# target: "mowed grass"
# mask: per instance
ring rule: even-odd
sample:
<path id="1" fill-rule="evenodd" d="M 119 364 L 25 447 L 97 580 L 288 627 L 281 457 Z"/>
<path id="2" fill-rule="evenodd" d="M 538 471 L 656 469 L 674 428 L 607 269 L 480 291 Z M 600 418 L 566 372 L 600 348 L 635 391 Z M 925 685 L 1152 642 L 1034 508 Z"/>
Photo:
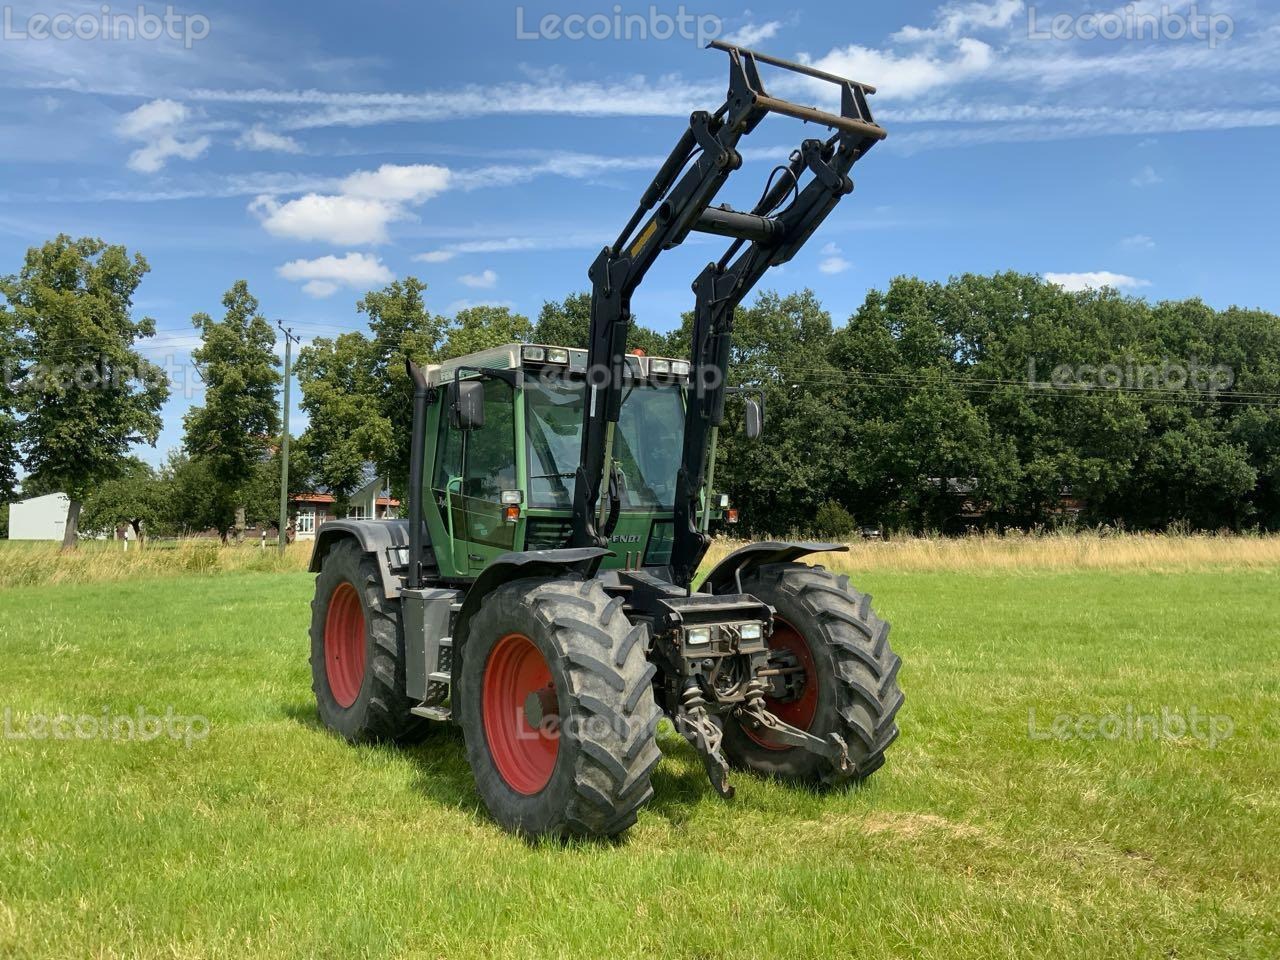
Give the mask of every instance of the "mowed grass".
<path id="1" fill-rule="evenodd" d="M 244 573 L 0 590 L 0 708 L 8 707 L 9 738 L 0 741 L 0 957 L 815 957 L 1274 957 L 1280 954 L 1280 608 L 1276 568 L 1160 574 L 1136 571 L 987 573 L 870 571 L 856 578 L 893 622 L 907 700 L 887 765 L 865 786 L 824 795 L 739 774 L 734 802 L 716 799 L 692 750 L 666 729 L 654 800 L 622 843 L 530 844 L 497 830 L 479 806 L 457 731 L 442 727 L 416 749 L 351 748 L 316 726 L 306 655 L 311 579 L 303 573 Z M 209 736 L 194 743 L 13 739 L 33 715 L 129 713 L 138 708 L 208 718 Z M 1231 736 L 1212 746 L 1202 738 L 1041 739 L 1056 714 L 1125 714 L 1126 710 L 1230 717 Z"/>

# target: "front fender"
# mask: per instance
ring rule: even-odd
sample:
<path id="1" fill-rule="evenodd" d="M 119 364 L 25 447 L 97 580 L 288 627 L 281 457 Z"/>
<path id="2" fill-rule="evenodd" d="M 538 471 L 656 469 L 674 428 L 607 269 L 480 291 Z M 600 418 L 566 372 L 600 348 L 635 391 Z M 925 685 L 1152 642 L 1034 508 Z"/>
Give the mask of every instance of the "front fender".
<path id="1" fill-rule="evenodd" d="M 767 564 L 793 561 L 808 555 L 827 552 L 848 552 L 848 546 L 841 544 L 798 542 L 763 542 L 748 545 L 736 550 L 719 562 L 710 572 L 700 587 L 701 591 L 716 594 L 741 592 L 738 584 L 742 576 L 752 569 Z"/>
<path id="2" fill-rule="evenodd" d="M 500 586 L 510 581 L 527 577 L 552 577 L 569 575 L 582 579 L 589 577 L 600 559 L 613 555 L 609 550 L 597 547 L 585 547 L 513 552 L 500 555 L 487 565 L 469 588 L 454 626 L 454 638 L 455 646 L 465 642 L 467 625 L 487 595 Z"/>

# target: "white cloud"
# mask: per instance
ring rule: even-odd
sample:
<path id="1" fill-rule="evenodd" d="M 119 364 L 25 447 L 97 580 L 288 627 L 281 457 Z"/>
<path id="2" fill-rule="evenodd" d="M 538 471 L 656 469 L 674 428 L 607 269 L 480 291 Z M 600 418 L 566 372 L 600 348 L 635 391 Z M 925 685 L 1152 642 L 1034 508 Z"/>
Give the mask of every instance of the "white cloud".
<path id="1" fill-rule="evenodd" d="M 395 275 L 374 255 L 350 252 L 342 257 L 329 255 L 311 260 L 301 259 L 288 262 L 277 269 L 277 273 L 286 280 L 307 281 L 302 289 L 308 295 L 319 298 L 330 296 L 342 286 L 363 288 L 391 282 Z"/>
<path id="2" fill-rule="evenodd" d="M 156 134 L 165 132 L 185 122 L 188 117 L 188 109 L 184 104 L 170 99 L 157 99 L 139 107 L 124 116 L 120 121 L 117 129 L 124 136 L 133 139 L 146 139 Z"/>
<path id="3" fill-rule="evenodd" d="M 341 181 L 338 195 L 311 193 L 282 203 L 270 195 L 260 195 L 250 205 L 249 210 L 258 215 L 265 229 L 273 235 L 303 240 L 315 240 L 344 245 L 365 245 L 387 243 L 389 223 L 414 218 L 407 206 L 420 204 L 448 187 L 451 172 L 446 168 L 430 165 L 398 165 L 386 164 L 374 171 L 357 171 Z"/>
<path id="4" fill-rule="evenodd" d="M 206 135 L 184 140 L 180 137 L 181 129 L 189 118 L 189 112 L 185 104 L 169 99 L 157 99 L 142 105 L 121 118 L 117 125 L 117 133 L 128 139 L 142 141 L 143 145 L 131 153 L 127 162 L 128 168 L 141 173 L 155 173 L 163 169 L 169 159 L 195 160 L 204 154 L 210 146 L 210 139 Z"/>
<path id="5" fill-rule="evenodd" d="M 458 277 L 459 282 L 468 287 L 479 289 L 491 289 L 496 285 L 498 278 L 496 272 L 490 269 L 486 269 L 477 274 L 465 274 Z"/>
<path id="6" fill-rule="evenodd" d="M 1047 272 L 1043 274 L 1044 280 L 1049 283 L 1058 285 L 1071 292 L 1109 287 L 1119 290 L 1127 290 L 1150 286 L 1150 281 L 1108 271 L 1094 271 L 1090 272 L 1066 273 Z"/>
<path id="7" fill-rule="evenodd" d="M 930 28 L 906 26 L 892 35 L 892 39 L 899 42 L 918 42 L 942 39 L 955 39 L 968 30 L 996 30 L 1007 28 L 1024 7 L 1022 0 L 993 0 L 993 2 L 949 3 L 940 8 L 935 14 L 935 25 Z"/>
<path id="8" fill-rule="evenodd" d="M 1153 249 L 1156 245 L 1152 237 L 1148 235 L 1140 233 L 1124 237 L 1121 241 L 1121 245 L 1128 249 Z"/>
<path id="9" fill-rule="evenodd" d="M 339 285 L 331 281 L 317 280 L 313 280 L 304 284 L 302 288 L 303 292 L 312 297 L 319 299 L 327 298 L 337 292 Z"/>
<path id="10" fill-rule="evenodd" d="M 244 132 L 236 141 L 237 148 L 244 150 L 264 152 L 278 152 L 296 154 L 302 152 L 302 148 L 298 141 L 289 136 L 270 131 L 261 124 L 256 124 Z"/>
<path id="11" fill-rule="evenodd" d="M 359 171 L 348 176 L 342 183 L 342 192 L 347 195 L 390 202 L 420 204 L 443 191 L 449 186 L 451 175 L 449 169 L 442 166 L 422 164 L 414 165 L 401 165 L 385 164 L 374 171 Z"/>
<path id="12" fill-rule="evenodd" d="M 928 51 L 900 55 L 891 50 L 880 50 L 854 45 L 835 49 L 811 63 L 818 69 L 876 85 L 883 98 L 908 99 L 980 74 L 990 69 L 994 61 L 993 50 L 987 43 L 973 38 L 960 38 L 944 56 Z M 831 84 L 815 80 L 810 83 L 815 90 L 827 95 L 833 88 Z"/>
<path id="13" fill-rule="evenodd" d="M 755 46 L 761 42 L 774 37 L 782 25 L 780 21 L 769 21 L 762 24 L 749 23 L 726 35 L 722 39 L 729 43 L 750 48 Z"/>
<path id="14" fill-rule="evenodd" d="M 190 141 L 181 141 L 172 136 L 167 135 L 158 138 L 145 146 L 133 152 L 126 163 L 129 168 L 139 173 L 154 173 L 163 169 L 169 159 L 176 158 L 190 161 L 197 159 L 205 153 L 210 145 L 210 139 L 205 135 Z"/>
<path id="15" fill-rule="evenodd" d="M 1163 178 L 1151 165 L 1147 165 L 1130 179 L 1131 184 L 1136 187 L 1141 188 L 1156 185 L 1163 182 Z"/>
<path id="16" fill-rule="evenodd" d="M 387 227 L 390 223 L 409 216 L 400 206 L 377 200 L 343 196 L 330 196 L 311 193 L 282 203 L 272 196 L 260 196 L 251 203 L 249 209 L 259 217 L 264 228 L 274 236 L 310 241 L 320 241 L 343 245 L 367 245 L 385 243 L 388 239 Z"/>
<path id="17" fill-rule="evenodd" d="M 819 262 L 818 267 L 819 271 L 828 275 L 835 275 L 846 271 L 851 268 L 852 263 L 842 256 L 842 250 L 833 242 L 828 242 L 821 249 L 822 258 Z"/>
<path id="18" fill-rule="evenodd" d="M 598 249 L 608 240 L 604 233 L 583 230 L 567 229 L 553 234 L 518 236 L 499 235 L 490 238 L 458 241 L 436 250 L 416 255 L 411 259 L 424 263 L 443 263 L 465 254 L 486 254 L 537 251 L 553 251 L 569 249 Z"/>

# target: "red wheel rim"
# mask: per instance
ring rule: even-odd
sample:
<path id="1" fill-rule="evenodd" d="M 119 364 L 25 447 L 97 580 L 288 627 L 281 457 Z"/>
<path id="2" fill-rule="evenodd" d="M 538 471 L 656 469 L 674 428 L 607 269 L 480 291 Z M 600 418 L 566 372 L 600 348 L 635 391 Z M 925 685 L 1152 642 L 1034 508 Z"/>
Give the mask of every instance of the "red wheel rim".
<path id="1" fill-rule="evenodd" d="M 526 713 L 526 704 L 530 695 L 554 687 L 549 667 L 544 656 L 527 636 L 513 633 L 502 638 L 490 653 L 485 668 L 482 689 L 482 709 L 484 728 L 491 756 L 498 773 L 512 790 L 523 795 L 533 795 L 543 789 L 550 780 L 558 754 L 558 730 L 548 730 L 546 723 L 537 728 L 532 726 Z"/>
<path id="2" fill-rule="evenodd" d="M 359 595 L 352 584 L 343 581 L 335 590 L 330 599 L 325 623 L 324 644 L 326 675 L 332 696 L 341 708 L 347 709 L 356 701 L 363 683 L 365 670 L 365 621 Z"/>
<path id="3" fill-rule="evenodd" d="M 794 700 L 780 701 L 770 697 L 765 697 L 765 704 L 768 710 L 780 719 L 794 727 L 807 731 L 812 724 L 817 711 L 818 693 L 817 676 L 812 652 L 801 634 L 795 628 L 785 621 L 775 617 L 774 630 L 769 643 L 771 651 L 791 653 L 804 671 L 804 687 L 800 696 Z M 782 751 L 794 748 L 769 742 L 749 727 L 744 726 L 744 730 L 753 741 L 768 749 Z"/>

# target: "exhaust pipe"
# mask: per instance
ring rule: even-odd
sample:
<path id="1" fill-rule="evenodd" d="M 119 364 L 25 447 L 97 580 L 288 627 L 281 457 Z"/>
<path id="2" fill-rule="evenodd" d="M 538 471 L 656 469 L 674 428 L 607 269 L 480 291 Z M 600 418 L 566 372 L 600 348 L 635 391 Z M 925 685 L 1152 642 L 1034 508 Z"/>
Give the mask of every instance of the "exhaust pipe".
<path id="1" fill-rule="evenodd" d="M 410 590 L 422 587 L 423 517 L 422 495 L 425 447 L 425 425 L 428 391 L 426 371 L 417 365 L 406 355 L 406 367 L 414 386 L 408 499 L 410 528 L 409 535 L 409 560 L 406 585 Z"/>

